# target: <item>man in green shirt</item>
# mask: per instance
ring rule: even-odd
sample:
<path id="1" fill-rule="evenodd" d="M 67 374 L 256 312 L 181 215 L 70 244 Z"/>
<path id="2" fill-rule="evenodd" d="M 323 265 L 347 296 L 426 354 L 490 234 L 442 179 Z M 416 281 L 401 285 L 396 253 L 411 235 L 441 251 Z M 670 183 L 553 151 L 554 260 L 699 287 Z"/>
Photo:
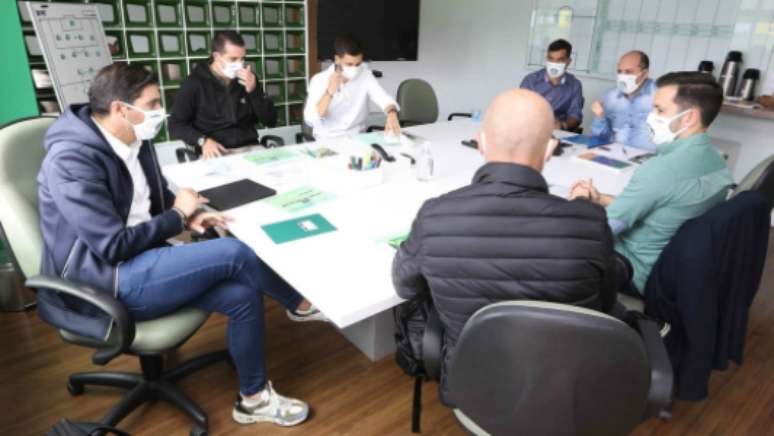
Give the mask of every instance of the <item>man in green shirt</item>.
<path id="1" fill-rule="evenodd" d="M 664 75 L 658 81 L 652 110 L 647 119 L 652 141 L 657 147 L 657 155 L 639 167 L 622 193 L 616 197 L 599 193 L 590 181 L 579 181 L 571 189 L 571 198 L 585 197 L 606 207 L 610 226 L 616 238 L 615 250 L 629 260 L 633 269 L 632 284 L 619 290 L 639 297 L 643 293 L 649 275 L 662 250 L 683 223 L 702 214 L 725 199 L 733 180 L 724 160 L 712 144 L 706 131 L 716 117 L 722 104 L 722 89 L 710 75 L 692 72 L 678 72 Z"/>

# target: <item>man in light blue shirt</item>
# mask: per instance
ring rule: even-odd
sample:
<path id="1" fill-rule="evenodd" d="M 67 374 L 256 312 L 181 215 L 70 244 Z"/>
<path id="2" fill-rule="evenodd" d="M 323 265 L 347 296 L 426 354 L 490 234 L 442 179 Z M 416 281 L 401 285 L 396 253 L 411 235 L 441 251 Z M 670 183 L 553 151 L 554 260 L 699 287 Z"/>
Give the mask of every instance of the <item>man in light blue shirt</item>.
<path id="1" fill-rule="evenodd" d="M 615 250 L 630 261 L 633 270 L 632 284 L 620 291 L 636 295 L 644 293 L 651 270 L 664 248 L 683 223 L 701 215 L 725 199 L 733 180 L 723 158 L 711 143 L 706 131 L 718 114 L 723 101 L 722 90 L 712 76 L 696 72 L 679 72 L 665 75 L 657 80 L 653 111 L 646 118 L 651 137 L 658 154 L 639 167 L 622 193 L 616 197 L 599 193 L 590 181 L 580 181 L 572 187 L 571 198 L 584 197 L 606 207 L 610 226 L 615 236 Z"/>
<path id="2" fill-rule="evenodd" d="M 649 77 L 649 57 L 642 51 L 631 51 L 621 58 L 618 65 L 617 87 L 607 92 L 601 101 L 595 101 L 592 106 L 592 111 L 595 116 L 592 126 L 592 135 L 601 137 L 608 141 L 615 142 L 655 152 L 656 147 L 651 141 L 646 123 L 646 119 L 652 108 L 653 102 L 653 96 L 656 88 L 654 83 Z"/>
<path id="3" fill-rule="evenodd" d="M 562 38 L 551 43 L 548 48 L 545 68 L 526 75 L 521 82 L 520 88 L 529 89 L 543 96 L 549 103 L 553 110 L 555 119 L 554 126 L 558 129 L 573 131 L 579 128 L 583 118 L 583 108 L 584 102 L 581 82 L 573 75 L 566 72 L 571 63 L 572 45 Z"/>

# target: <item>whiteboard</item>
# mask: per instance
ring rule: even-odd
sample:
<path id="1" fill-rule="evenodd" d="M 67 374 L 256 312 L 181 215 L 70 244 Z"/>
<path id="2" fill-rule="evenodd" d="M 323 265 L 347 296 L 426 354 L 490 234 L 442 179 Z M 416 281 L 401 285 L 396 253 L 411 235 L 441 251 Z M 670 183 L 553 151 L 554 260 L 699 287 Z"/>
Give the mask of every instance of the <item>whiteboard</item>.
<path id="1" fill-rule="evenodd" d="M 715 63 L 715 73 L 719 72 L 728 51 L 737 50 L 743 52 L 743 69 L 760 68 L 764 82 L 767 71 L 774 72 L 774 0 L 535 0 L 532 13 L 528 65 L 536 67 L 543 65 L 548 44 L 558 38 L 565 38 L 573 44 L 573 64 L 570 70 L 613 78 L 620 56 L 633 49 L 642 50 L 650 56 L 652 76 L 658 76 L 670 71 L 696 70 L 700 61 L 709 59 Z"/>
<path id="2" fill-rule="evenodd" d="M 32 2 L 26 2 L 27 11 L 32 21 L 60 106 L 65 109 L 68 105 L 88 102 L 88 90 L 98 71 L 112 62 L 98 10 L 97 5 Z"/>

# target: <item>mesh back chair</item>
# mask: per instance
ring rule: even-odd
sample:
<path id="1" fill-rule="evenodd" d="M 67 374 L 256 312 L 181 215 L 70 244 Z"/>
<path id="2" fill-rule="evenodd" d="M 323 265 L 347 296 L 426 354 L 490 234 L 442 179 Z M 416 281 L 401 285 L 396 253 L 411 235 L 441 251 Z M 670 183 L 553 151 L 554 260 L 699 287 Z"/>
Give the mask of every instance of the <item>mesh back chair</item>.
<path id="1" fill-rule="evenodd" d="M 208 364 L 229 359 L 227 351 L 219 351 L 194 358 L 173 369 L 166 370 L 163 363 L 165 353 L 182 346 L 209 318 L 209 313 L 198 309 L 185 308 L 153 320 L 135 322 L 121 302 L 114 298 L 111 293 L 99 292 L 90 287 L 55 277 L 38 276 L 43 246 L 37 204 L 37 175 L 45 153 L 42 145 L 45 132 L 56 118 L 40 117 L 17 121 L 0 129 L 0 211 L 0 232 L 16 266 L 26 279 L 26 285 L 31 288 L 51 290 L 86 302 L 109 315 L 113 320 L 113 326 L 107 340 L 97 340 L 69 332 L 66 326 L 57 326 L 61 337 L 66 342 L 96 349 L 91 360 L 98 365 L 104 365 L 122 354 L 139 356 L 142 373 L 108 372 L 86 372 L 71 374 L 66 387 L 73 396 L 82 394 L 86 385 L 112 386 L 128 390 L 125 395 L 100 421 L 105 424 L 114 425 L 146 401 L 158 399 L 170 402 L 192 417 L 195 422 L 191 435 L 207 435 L 208 416 L 173 383 Z"/>

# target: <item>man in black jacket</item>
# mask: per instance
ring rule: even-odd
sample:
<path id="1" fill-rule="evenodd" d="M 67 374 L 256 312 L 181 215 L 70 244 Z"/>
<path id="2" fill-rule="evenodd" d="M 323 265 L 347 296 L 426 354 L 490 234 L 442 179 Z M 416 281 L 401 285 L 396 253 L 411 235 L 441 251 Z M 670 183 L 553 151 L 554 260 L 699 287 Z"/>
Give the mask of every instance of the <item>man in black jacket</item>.
<path id="1" fill-rule="evenodd" d="M 479 139 L 479 147 L 487 162 L 476 173 L 471 185 L 427 201 L 420 210 L 407 240 L 400 247 L 393 263 L 393 281 L 398 294 L 407 300 L 431 295 L 445 330 L 441 379 L 441 400 L 448 404 L 445 369 L 450 361 L 457 340 L 466 322 L 478 309 L 495 302 L 511 300 L 538 300 L 572 304 L 607 311 L 616 303 L 613 239 L 603 208 L 588 201 L 569 201 L 549 194 L 547 184 L 540 172 L 557 143 L 552 138 L 553 114 L 546 100 L 530 90 L 513 90 L 498 96 L 488 110 Z"/>
<path id="2" fill-rule="evenodd" d="M 257 122 L 261 121 L 266 125 L 272 127 L 276 125 L 277 113 L 273 101 L 265 96 L 256 76 L 249 66 L 243 66 L 246 52 L 244 40 L 239 34 L 233 31 L 222 31 L 216 33 L 213 43 L 213 52 L 210 63 L 200 63 L 182 85 L 176 97 L 169 123 L 171 136 L 199 149 L 205 159 L 219 156 L 228 152 L 229 148 L 236 148 L 258 143 Z"/>

